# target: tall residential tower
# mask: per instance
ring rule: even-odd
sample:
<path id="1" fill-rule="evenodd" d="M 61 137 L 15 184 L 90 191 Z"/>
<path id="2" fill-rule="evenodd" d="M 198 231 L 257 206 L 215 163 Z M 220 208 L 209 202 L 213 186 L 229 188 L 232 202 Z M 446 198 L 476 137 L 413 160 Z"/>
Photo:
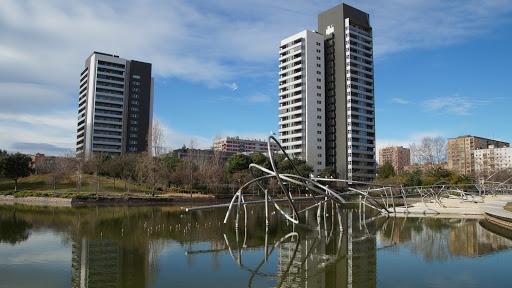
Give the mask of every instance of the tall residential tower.
<path id="1" fill-rule="evenodd" d="M 324 90 L 324 46 L 323 35 L 312 31 L 305 30 L 281 41 L 279 63 L 279 139 L 283 147 L 290 156 L 303 159 L 313 166 L 316 173 L 325 167 L 325 140 L 324 107 L 325 103 Z"/>
<path id="2" fill-rule="evenodd" d="M 81 74 L 80 81 L 76 153 L 84 152 L 87 157 L 101 153 L 114 156 L 124 154 L 128 152 L 140 152 L 146 150 L 148 144 L 146 140 L 147 134 L 151 130 L 153 109 L 153 79 L 151 75 L 152 64 L 131 60 L 122 59 L 115 55 L 93 52 L 85 62 L 85 68 Z"/>
<path id="3" fill-rule="evenodd" d="M 332 166 L 338 172 L 340 179 L 368 181 L 374 179 L 376 172 L 375 147 L 375 116 L 373 54 L 373 36 L 368 14 L 345 4 L 340 4 L 318 15 L 318 31 L 305 31 L 281 41 L 280 58 L 280 81 L 280 140 L 284 145 L 287 152 L 294 156 L 300 157 L 316 168 L 315 173 L 320 167 Z M 320 55 L 315 55 L 312 62 L 306 57 L 320 50 Z M 298 113 L 284 118 L 290 111 Z M 288 101 L 282 97 L 294 97 Z M 323 41 L 318 40 L 320 35 Z M 292 70 L 283 70 L 284 67 Z"/>

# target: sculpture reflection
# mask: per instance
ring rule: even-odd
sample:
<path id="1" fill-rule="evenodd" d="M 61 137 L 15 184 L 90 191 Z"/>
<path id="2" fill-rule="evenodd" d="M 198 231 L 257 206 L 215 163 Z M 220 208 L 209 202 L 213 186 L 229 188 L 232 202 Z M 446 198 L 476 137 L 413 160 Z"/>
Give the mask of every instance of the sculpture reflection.
<path id="1" fill-rule="evenodd" d="M 222 224 L 226 209 L 196 211 L 189 214 L 179 207 L 107 207 L 74 208 L 12 207 L 0 206 L 1 234 L 3 241 L 0 245 L 20 245 L 37 230 L 48 230 L 69 248 L 70 268 L 71 281 L 67 286 L 78 287 L 153 287 L 179 283 L 200 286 L 205 283 L 236 287 L 248 285 L 254 287 L 377 287 L 377 255 L 382 251 L 394 253 L 404 249 L 422 256 L 428 262 L 442 262 L 459 257 L 478 257 L 507 250 L 512 247 L 512 237 L 510 232 L 499 231 L 483 220 L 470 218 L 405 217 L 389 218 L 378 216 L 374 210 L 345 209 L 340 211 L 342 217 L 343 233 L 339 228 L 338 212 L 330 204 L 318 214 L 318 210 L 312 209 L 301 214 L 301 224 L 293 224 L 271 210 L 269 220 L 271 225 L 265 228 L 265 206 L 248 206 L 240 229 Z M 5 223 L 19 225 L 15 230 L 5 228 Z M 12 220 L 16 209 L 16 221 Z M 5 239 L 18 239 L 11 242 Z"/>

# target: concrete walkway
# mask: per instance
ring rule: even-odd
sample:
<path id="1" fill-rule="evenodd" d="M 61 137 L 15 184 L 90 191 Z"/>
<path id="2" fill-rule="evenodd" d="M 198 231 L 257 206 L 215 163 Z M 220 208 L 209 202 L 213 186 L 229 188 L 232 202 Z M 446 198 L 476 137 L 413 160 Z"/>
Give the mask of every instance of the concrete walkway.
<path id="1" fill-rule="evenodd" d="M 512 202 L 512 197 L 509 195 L 499 195 L 497 196 L 487 196 L 484 198 L 479 198 L 472 201 L 463 201 L 459 198 L 442 199 L 442 205 L 435 202 L 419 202 L 411 205 L 407 208 L 402 207 L 396 208 L 396 213 L 405 213 L 429 215 L 443 214 L 464 215 L 484 215 L 488 211 L 487 213 L 512 220 L 512 213 L 503 209 L 507 202 Z"/>
<path id="2" fill-rule="evenodd" d="M 512 212 L 505 210 L 504 207 L 508 202 L 512 202 L 512 197 L 508 196 L 509 197 L 504 197 L 499 199 L 488 201 L 479 205 L 479 207 L 484 213 L 485 218 L 490 222 L 498 225 L 508 229 L 512 229 Z"/>

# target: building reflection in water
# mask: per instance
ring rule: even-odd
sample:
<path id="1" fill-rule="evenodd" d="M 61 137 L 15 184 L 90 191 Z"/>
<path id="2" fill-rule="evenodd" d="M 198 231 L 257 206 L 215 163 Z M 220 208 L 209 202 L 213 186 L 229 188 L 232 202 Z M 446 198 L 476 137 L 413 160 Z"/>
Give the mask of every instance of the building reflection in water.
<path id="1" fill-rule="evenodd" d="M 381 239 L 388 240 L 388 247 L 400 244 L 401 247 L 406 247 L 413 253 L 423 255 L 427 261 L 433 261 L 442 262 L 454 257 L 475 257 L 511 249 L 512 247 L 512 233 L 508 231 L 499 232 L 500 228 L 493 225 L 482 219 L 478 220 L 473 217 L 460 217 L 456 218 L 434 217 L 408 217 L 398 217 L 389 219 L 383 226 L 379 233 Z"/>
<path id="2" fill-rule="evenodd" d="M 179 268 L 202 273 L 193 263 L 199 255 L 211 254 L 210 277 L 221 277 L 213 275 L 229 262 L 234 261 L 241 270 L 229 272 L 253 286 L 261 279 L 270 281 L 274 287 L 377 287 L 377 255 L 382 248 L 391 251 L 403 247 L 414 253 L 423 255 L 426 261 L 444 261 L 451 257 L 473 257 L 510 249 L 512 245 L 512 233 L 501 230 L 482 220 L 460 218 L 404 217 L 389 218 L 376 216 L 372 211 L 361 213 L 350 209 L 342 210 L 342 223 L 344 231 L 340 233 L 337 216 L 334 209 L 327 209 L 319 220 L 316 212 L 310 211 L 303 214 L 302 224 L 293 225 L 278 216 L 271 217 L 269 228 L 265 229 L 263 207 L 251 207 L 247 212 L 247 220 L 238 231 L 229 225 L 222 225 L 225 210 L 199 211 L 187 213 L 177 207 L 162 207 L 72 208 L 47 210 L 49 208 L 17 208 L 15 214 L 12 207 L 0 207 L 3 242 L 13 245 L 26 240 L 31 230 L 50 229 L 71 245 L 71 287 L 150 287 L 174 271 L 161 271 L 161 261 L 182 261 L 175 259 L 169 260 L 164 252 L 168 243 L 177 243 L 185 255 Z M 252 258 L 259 257 L 259 262 L 245 260 L 248 250 Z M 12 223 L 19 224 L 17 229 L 12 228 Z M 218 278 L 211 281 L 225 281 Z M 185 276 L 173 275 L 177 278 Z"/>

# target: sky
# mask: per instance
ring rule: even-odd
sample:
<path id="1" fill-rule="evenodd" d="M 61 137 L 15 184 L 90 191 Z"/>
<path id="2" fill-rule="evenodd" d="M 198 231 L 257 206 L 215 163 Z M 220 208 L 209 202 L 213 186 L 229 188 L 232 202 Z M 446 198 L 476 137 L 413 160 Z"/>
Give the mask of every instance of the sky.
<path id="1" fill-rule="evenodd" d="M 111 1 L 67 0 L 0 0 L 0 149 L 31 154 L 62 155 L 75 151 L 78 99 L 79 77 L 87 58 L 94 51 L 118 55 L 122 58 L 152 63 L 154 81 L 154 119 L 159 121 L 164 130 L 165 148 L 174 149 L 193 143 L 198 148 L 212 147 L 214 137 L 238 136 L 246 138 L 266 139 L 270 132 L 278 130 L 278 52 L 281 40 L 304 30 L 316 30 L 318 14 L 341 3 L 340 1 L 298 0 L 292 2 L 277 0 L 136 0 Z M 512 103 L 512 54 L 512 0 L 422 0 L 360 0 L 346 3 L 370 14 L 370 22 L 373 26 L 377 148 L 402 145 L 406 147 L 426 136 L 452 138 L 468 134 L 512 143 L 510 119 Z"/>

